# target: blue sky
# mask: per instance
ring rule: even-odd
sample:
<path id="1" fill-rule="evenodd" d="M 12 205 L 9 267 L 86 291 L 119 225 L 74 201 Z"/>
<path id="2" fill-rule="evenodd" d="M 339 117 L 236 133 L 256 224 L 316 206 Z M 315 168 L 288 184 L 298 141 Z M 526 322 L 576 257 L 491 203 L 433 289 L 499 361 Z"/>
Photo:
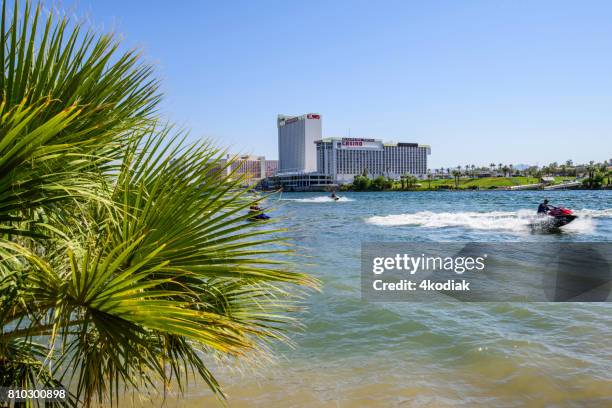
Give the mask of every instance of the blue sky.
<path id="1" fill-rule="evenodd" d="M 542 164 L 570 159 L 579 162 L 612 158 L 612 2 L 518 1 L 241 1 L 165 1 L 65 0 L 58 4 L 99 30 L 113 30 L 122 36 L 125 48 L 139 47 L 162 80 L 165 97 L 162 110 L 165 117 L 191 130 L 191 139 L 210 138 L 239 152 L 277 156 L 276 114 L 322 113 L 324 136 L 351 136 L 431 144 L 431 168 L 495 162 Z"/>

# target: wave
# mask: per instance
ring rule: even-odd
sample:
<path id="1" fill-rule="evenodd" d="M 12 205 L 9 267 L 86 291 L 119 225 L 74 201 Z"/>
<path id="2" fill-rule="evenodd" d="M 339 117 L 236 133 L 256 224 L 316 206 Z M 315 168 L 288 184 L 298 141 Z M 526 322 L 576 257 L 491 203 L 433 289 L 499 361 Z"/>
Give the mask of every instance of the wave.
<path id="1" fill-rule="evenodd" d="M 612 218 L 612 208 L 607 209 L 598 210 L 592 209 L 586 209 L 576 210 L 575 213 L 579 216 L 595 218 Z"/>
<path id="2" fill-rule="evenodd" d="M 447 212 L 439 213 L 427 211 L 423 211 L 414 213 L 369 217 L 366 222 L 380 226 L 406 226 L 411 225 L 429 228 L 466 227 L 473 229 L 488 230 L 498 229 L 515 230 L 523 230 L 525 223 L 519 217 L 518 212 L 493 211 L 494 212 Z"/>
<path id="3" fill-rule="evenodd" d="M 367 223 L 384 227 L 401 226 L 418 226 L 426 228 L 438 228 L 459 227 L 477 230 L 503 230 L 515 232 L 525 232 L 530 229 L 530 225 L 534 220 L 534 211 L 526 210 L 512 211 L 470 212 L 445 212 L 439 213 L 427 211 L 412 213 L 381 216 L 373 216 L 366 219 Z M 575 212 L 580 217 L 563 229 L 567 231 L 580 232 L 593 231 L 595 226 L 594 218 L 612 217 L 612 209 L 598 210 L 583 209 Z"/>
<path id="4" fill-rule="evenodd" d="M 349 198 L 345 197 L 341 197 L 336 201 L 332 199 L 328 196 L 317 196 L 319 197 L 305 198 L 299 198 L 301 199 L 293 198 L 281 198 L 280 201 L 290 201 L 306 203 L 322 203 L 343 202 L 351 202 L 356 200 Z"/>

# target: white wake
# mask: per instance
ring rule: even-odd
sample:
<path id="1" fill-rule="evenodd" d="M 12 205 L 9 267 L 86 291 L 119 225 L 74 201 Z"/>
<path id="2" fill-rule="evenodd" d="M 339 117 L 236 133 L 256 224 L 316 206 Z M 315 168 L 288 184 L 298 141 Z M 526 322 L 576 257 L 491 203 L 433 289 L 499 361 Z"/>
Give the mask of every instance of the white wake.
<path id="1" fill-rule="evenodd" d="M 355 200 L 345 197 L 341 197 L 337 200 L 334 200 L 328 196 L 317 196 L 319 197 L 305 198 L 281 198 L 281 201 L 289 201 L 305 203 L 323 203 L 344 202 L 351 202 Z"/>
<path id="2" fill-rule="evenodd" d="M 517 232 L 527 232 L 536 218 L 533 210 L 524 209 L 517 211 L 466 212 L 440 212 L 423 211 L 414 213 L 394 214 L 383 216 L 373 216 L 366 219 L 367 223 L 384 227 L 403 226 L 418 226 L 426 228 L 440 228 L 459 227 L 477 230 L 501 230 Z M 612 209 L 598 210 L 583 209 L 574 213 L 580 217 L 563 228 L 563 230 L 583 233 L 593 231 L 595 227 L 595 218 L 612 217 Z"/>
<path id="3" fill-rule="evenodd" d="M 575 214 L 579 216 L 594 218 L 612 218 L 612 208 L 608 209 L 597 210 L 591 209 L 583 209 L 575 211 Z"/>

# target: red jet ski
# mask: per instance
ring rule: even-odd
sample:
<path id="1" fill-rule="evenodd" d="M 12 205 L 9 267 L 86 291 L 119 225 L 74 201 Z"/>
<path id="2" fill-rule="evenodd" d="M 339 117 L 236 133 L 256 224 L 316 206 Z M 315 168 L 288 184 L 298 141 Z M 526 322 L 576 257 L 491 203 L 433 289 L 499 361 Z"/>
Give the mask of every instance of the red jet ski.
<path id="1" fill-rule="evenodd" d="M 555 207 L 549 206 L 550 210 L 545 214 L 539 214 L 537 218 L 529 225 L 534 229 L 553 230 L 558 229 L 570 223 L 578 217 L 570 210 L 562 207 Z"/>
<path id="2" fill-rule="evenodd" d="M 553 218 L 552 225 L 557 228 L 564 226 L 568 224 L 577 218 L 577 216 L 573 214 L 571 210 L 561 207 L 551 207 L 551 209 L 547 215 Z"/>

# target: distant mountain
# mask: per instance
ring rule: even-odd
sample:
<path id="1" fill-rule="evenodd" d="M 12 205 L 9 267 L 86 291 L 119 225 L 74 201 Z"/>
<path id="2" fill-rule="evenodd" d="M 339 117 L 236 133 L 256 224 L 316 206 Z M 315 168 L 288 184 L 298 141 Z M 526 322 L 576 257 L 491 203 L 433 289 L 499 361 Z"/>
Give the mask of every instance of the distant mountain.
<path id="1" fill-rule="evenodd" d="M 514 167 L 512 168 L 519 170 L 524 170 L 532 166 L 533 165 L 525 164 L 517 164 L 512 166 Z"/>

